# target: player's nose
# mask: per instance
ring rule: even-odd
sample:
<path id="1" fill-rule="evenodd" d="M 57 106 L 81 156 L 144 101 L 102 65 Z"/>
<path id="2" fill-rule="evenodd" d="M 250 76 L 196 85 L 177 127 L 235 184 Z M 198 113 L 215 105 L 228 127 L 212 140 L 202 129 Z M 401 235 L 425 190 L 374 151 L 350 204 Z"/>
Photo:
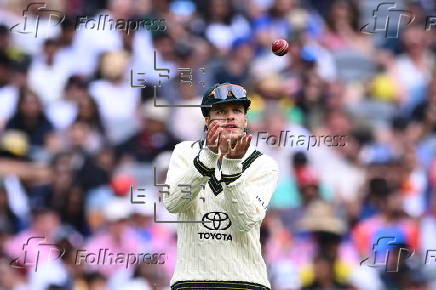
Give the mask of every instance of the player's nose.
<path id="1" fill-rule="evenodd" d="M 231 111 L 233 110 L 228 110 L 230 111 L 227 111 L 226 118 L 229 122 L 229 120 L 234 120 L 235 118 L 235 113 Z"/>

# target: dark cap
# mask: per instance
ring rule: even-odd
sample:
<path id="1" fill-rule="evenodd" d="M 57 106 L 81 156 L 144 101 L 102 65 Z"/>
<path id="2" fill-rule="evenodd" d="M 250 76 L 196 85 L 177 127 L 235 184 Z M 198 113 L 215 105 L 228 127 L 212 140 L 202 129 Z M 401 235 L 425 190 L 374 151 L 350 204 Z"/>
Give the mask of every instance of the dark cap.
<path id="1" fill-rule="evenodd" d="M 221 86 L 226 85 L 233 85 L 230 83 L 218 83 L 220 84 L 216 84 L 204 93 L 201 105 L 214 105 L 233 102 L 238 102 L 242 103 L 245 109 L 245 112 L 247 112 L 251 103 L 251 101 L 247 98 L 249 97 L 239 98 L 239 99 L 232 95 L 223 100 L 219 99 L 217 99 L 212 95 L 211 94 L 214 89 Z M 211 108 L 212 107 L 201 107 L 201 110 L 204 117 L 207 117 Z"/>

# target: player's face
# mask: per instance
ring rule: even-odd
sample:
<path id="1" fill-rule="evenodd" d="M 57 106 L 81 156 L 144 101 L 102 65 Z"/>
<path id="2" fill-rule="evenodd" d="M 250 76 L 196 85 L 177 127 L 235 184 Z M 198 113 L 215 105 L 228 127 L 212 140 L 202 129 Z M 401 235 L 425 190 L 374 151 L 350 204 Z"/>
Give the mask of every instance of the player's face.
<path id="1" fill-rule="evenodd" d="M 206 123 L 207 127 L 211 121 L 217 120 L 222 128 L 224 129 L 223 134 L 238 133 L 242 133 L 247 126 L 247 119 L 245 113 L 243 104 L 233 103 L 226 103 L 222 104 L 214 105 L 209 112 L 209 117 L 205 118 Z"/>

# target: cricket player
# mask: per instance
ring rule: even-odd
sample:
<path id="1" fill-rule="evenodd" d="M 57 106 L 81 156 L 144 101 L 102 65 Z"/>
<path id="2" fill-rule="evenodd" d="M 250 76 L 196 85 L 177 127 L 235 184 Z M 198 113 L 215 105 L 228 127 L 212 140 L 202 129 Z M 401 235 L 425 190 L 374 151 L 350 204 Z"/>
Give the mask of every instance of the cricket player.
<path id="1" fill-rule="evenodd" d="M 261 254 L 260 227 L 266 212 L 267 206 L 276 187 L 278 178 L 278 165 L 272 158 L 257 151 L 251 143 L 252 137 L 246 134 L 247 122 L 246 114 L 251 102 L 247 97 L 245 89 L 239 85 L 225 83 L 216 85 L 207 91 L 203 97 L 202 105 L 211 105 L 211 107 L 201 107 L 208 133 L 203 141 L 185 141 L 176 145 L 171 157 L 166 182 L 169 187 L 168 192 L 163 194 L 164 206 L 172 213 L 177 213 L 178 222 L 177 258 L 175 271 L 170 283 L 172 289 L 270 289 L 266 266 Z"/>

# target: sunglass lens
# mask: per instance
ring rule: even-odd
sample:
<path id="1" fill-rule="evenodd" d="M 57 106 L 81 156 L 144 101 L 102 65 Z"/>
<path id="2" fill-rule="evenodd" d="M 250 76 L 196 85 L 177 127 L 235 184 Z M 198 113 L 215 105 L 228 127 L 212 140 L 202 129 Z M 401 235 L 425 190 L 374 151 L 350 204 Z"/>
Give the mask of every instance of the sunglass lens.
<path id="1" fill-rule="evenodd" d="M 224 100 L 227 99 L 230 86 L 224 86 L 216 88 L 214 94 L 215 94 L 215 98 L 218 99 Z"/>
<path id="2" fill-rule="evenodd" d="M 239 86 L 231 86 L 231 90 L 234 96 L 238 99 L 246 97 L 246 93 L 245 89 Z"/>
<path id="3" fill-rule="evenodd" d="M 230 85 L 224 85 L 226 86 L 219 87 L 215 89 L 214 94 L 216 99 L 226 100 L 229 95 L 229 92 L 231 92 L 235 98 L 239 99 L 242 98 L 246 97 L 246 92 L 244 88 L 240 86 Z"/>

